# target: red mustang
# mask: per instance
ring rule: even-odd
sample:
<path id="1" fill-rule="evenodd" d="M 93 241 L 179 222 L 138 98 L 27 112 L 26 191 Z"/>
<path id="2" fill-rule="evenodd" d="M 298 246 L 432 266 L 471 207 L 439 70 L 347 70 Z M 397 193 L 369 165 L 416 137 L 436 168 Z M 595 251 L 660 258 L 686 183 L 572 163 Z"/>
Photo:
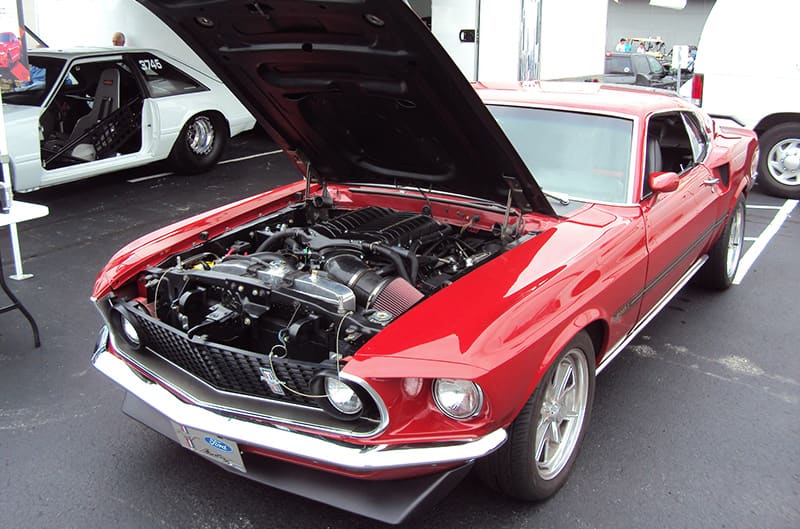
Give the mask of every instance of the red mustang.
<path id="1" fill-rule="evenodd" d="M 569 475 L 591 415 L 596 376 L 693 276 L 715 290 L 731 286 L 743 243 L 746 197 L 754 176 L 758 142 L 751 131 L 720 127 L 697 108 L 675 96 L 650 90 L 589 84 L 469 85 L 427 29 L 402 1 L 318 2 L 271 0 L 269 11 L 245 1 L 205 1 L 201 12 L 189 2 L 144 2 L 198 50 L 286 151 L 306 179 L 162 229 L 123 248 L 100 273 L 92 295 L 106 324 L 92 362 L 127 391 L 124 412 L 236 474 L 394 524 L 448 491 L 473 465 L 489 485 L 516 498 L 535 500 L 553 495 Z"/>
<path id="2" fill-rule="evenodd" d="M 11 32 L 2 32 L 0 35 L 0 68 L 10 68 L 21 58 L 21 48 L 22 44 L 17 35 Z"/>

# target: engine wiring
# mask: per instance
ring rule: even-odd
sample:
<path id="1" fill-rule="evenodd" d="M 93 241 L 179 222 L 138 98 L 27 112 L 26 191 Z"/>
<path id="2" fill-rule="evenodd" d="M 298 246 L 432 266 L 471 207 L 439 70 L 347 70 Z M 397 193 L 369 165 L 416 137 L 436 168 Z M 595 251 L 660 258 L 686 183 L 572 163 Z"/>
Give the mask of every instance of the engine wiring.
<path id="1" fill-rule="evenodd" d="M 322 398 L 327 398 L 327 394 L 317 395 L 304 393 L 291 387 L 288 383 L 280 379 L 273 363 L 273 356 L 281 359 L 286 358 L 288 353 L 285 334 L 289 333 L 289 328 L 293 322 L 300 308 L 299 303 L 286 326 L 278 331 L 277 336 L 279 343 L 273 345 L 268 356 L 271 371 L 276 381 L 280 386 L 294 394 L 302 397 L 315 399 Z M 335 338 L 335 356 L 337 377 L 341 379 L 341 355 L 339 351 L 339 341 L 341 334 L 341 329 L 343 324 L 349 316 L 354 313 L 348 310 L 342 317 L 338 323 Z M 281 350 L 282 354 L 276 352 L 276 350 Z"/>

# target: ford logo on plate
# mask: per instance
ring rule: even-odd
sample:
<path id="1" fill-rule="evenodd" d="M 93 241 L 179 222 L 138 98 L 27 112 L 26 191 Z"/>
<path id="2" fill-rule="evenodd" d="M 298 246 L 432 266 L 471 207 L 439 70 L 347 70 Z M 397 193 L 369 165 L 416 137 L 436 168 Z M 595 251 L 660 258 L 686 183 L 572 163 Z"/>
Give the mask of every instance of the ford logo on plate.
<path id="1" fill-rule="evenodd" d="M 232 448 L 227 444 L 220 440 L 210 437 L 205 437 L 204 439 L 207 444 L 216 449 L 226 452 L 232 452 Z"/>

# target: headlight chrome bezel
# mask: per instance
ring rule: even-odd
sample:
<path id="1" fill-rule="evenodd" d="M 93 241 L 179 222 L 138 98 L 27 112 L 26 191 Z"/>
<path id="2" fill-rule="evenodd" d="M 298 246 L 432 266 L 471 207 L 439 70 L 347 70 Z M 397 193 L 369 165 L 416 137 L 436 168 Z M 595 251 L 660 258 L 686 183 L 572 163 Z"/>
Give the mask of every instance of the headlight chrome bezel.
<path id="1" fill-rule="evenodd" d="M 368 412 L 367 407 L 372 405 L 372 397 L 359 384 L 355 383 L 333 371 L 326 371 L 318 373 L 311 383 L 311 388 L 314 394 L 317 395 L 320 408 L 334 418 L 346 421 L 356 421 Z M 332 398 L 335 385 L 338 389 L 344 392 L 346 387 L 359 402 L 359 407 L 350 410 L 336 403 L 336 399 Z"/>
<path id="2" fill-rule="evenodd" d="M 338 412 L 348 416 L 356 416 L 361 414 L 364 409 L 364 405 L 356 390 L 349 384 L 338 377 L 334 376 L 325 376 L 325 393 L 328 401 Z M 355 406 L 348 410 L 345 404 L 340 403 L 344 400 L 354 402 Z M 337 393 L 344 397 L 349 391 L 350 396 L 349 399 L 335 398 Z"/>
<path id="3" fill-rule="evenodd" d="M 434 401 L 439 411 L 449 418 L 460 421 L 470 420 L 480 414 L 484 406 L 484 395 L 480 386 L 475 382 L 469 380 L 459 379 L 440 378 L 434 380 L 431 389 Z M 464 395 L 460 401 L 463 403 L 468 400 L 466 409 L 460 412 L 453 411 L 455 407 L 448 403 L 445 393 L 446 391 L 453 392 L 459 392 Z"/>

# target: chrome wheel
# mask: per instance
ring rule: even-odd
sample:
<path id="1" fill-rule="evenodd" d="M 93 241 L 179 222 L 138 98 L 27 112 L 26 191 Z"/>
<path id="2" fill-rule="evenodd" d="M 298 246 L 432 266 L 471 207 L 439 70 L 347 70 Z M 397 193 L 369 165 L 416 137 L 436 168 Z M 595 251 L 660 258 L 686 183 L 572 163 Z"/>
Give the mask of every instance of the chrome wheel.
<path id="1" fill-rule="evenodd" d="M 589 388 L 589 371 L 586 357 L 582 350 L 573 347 L 560 359 L 551 378 L 547 383 L 536 429 L 534 455 L 538 475 L 545 480 L 550 480 L 559 475 L 570 459 L 580 439 L 588 402 Z"/>
<path id="2" fill-rule="evenodd" d="M 787 138 L 780 141 L 773 146 L 768 153 L 766 165 L 771 177 L 775 179 L 778 183 L 789 186 L 796 186 L 800 185 L 800 138 Z"/>
<path id="3" fill-rule="evenodd" d="M 741 204 L 737 204 L 732 214 L 730 229 L 727 246 L 726 271 L 729 278 L 733 278 L 737 270 L 743 245 L 744 229 L 744 206 Z"/>
<path id="4" fill-rule="evenodd" d="M 199 155 L 205 155 L 211 152 L 213 148 L 216 134 L 213 123 L 209 117 L 201 115 L 195 118 L 187 128 L 186 135 L 187 146 L 192 153 Z"/>

